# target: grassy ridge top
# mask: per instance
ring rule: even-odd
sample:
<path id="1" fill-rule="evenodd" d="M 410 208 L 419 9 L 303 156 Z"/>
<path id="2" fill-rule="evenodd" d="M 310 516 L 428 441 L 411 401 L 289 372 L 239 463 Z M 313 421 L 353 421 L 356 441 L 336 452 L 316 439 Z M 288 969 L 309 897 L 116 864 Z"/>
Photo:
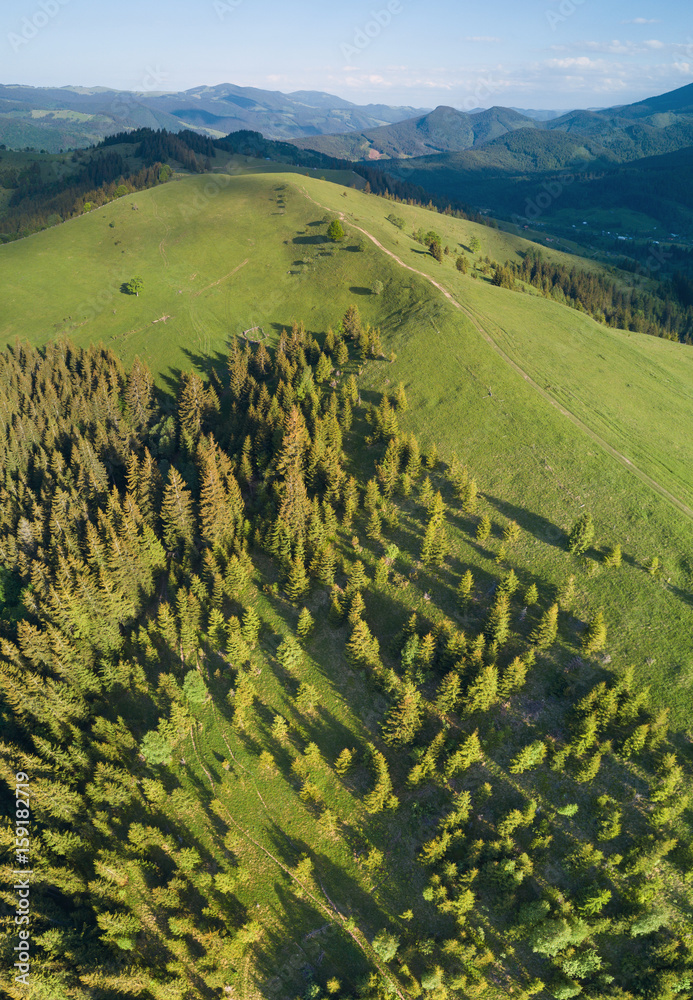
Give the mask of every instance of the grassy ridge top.
<path id="1" fill-rule="evenodd" d="M 230 337 L 257 325 L 271 334 L 299 319 L 321 332 L 354 301 L 366 321 L 381 326 L 386 349 L 397 352 L 396 363 L 371 366 L 361 382 L 364 395 L 402 380 L 411 388 L 412 408 L 407 420 L 424 445 L 436 440 L 446 457 L 456 450 L 476 475 L 490 511 L 516 519 L 526 530 L 519 559 L 528 574 L 539 573 L 558 588 L 565 574 L 562 534 L 586 507 L 594 513 L 600 544 L 622 542 L 626 559 L 618 576 L 598 569 L 589 589 L 611 614 L 610 651 L 654 684 L 656 701 L 671 704 L 681 725 L 685 724 L 693 681 L 690 669 L 693 569 L 687 558 L 693 539 L 692 522 L 600 445 L 602 440 L 688 505 L 693 502 L 692 447 L 684 429 L 692 416 L 691 349 L 600 327 L 590 319 L 536 296 L 502 290 L 457 273 L 447 258 L 441 266 L 406 235 L 412 228 L 435 228 L 452 249 L 477 235 L 489 256 L 503 261 L 531 246 L 518 237 L 407 206 L 395 207 L 407 224 L 402 232 L 386 221 L 393 203 L 313 178 L 275 173 L 188 178 L 115 202 L 104 209 L 0 250 L 3 302 L 0 337 L 5 343 L 19 336 L 40 344 L 63 334 L 80 344 L 103 340 L 129 362 L 139 353 L 164 380 L 175 371 L 226 357 Z M 338 245 L 325 242 L 325 219 L 340 212 L 346 215 L 347 240 Z M 424 276 L 441 283 L 475 317 L 494 343 L 487 342 L 471 320 Z M 140 297 L 122 295 L 120 285 L 136 274 L 145 280 Z M 656 554 L 665 569 L 663 580 L 650 579 L 643 567 Z M 579 418 L 600 440 L 570 421 L 551 400 Z M 507 361 L 513 360 L 543 391 L 544 396 Z M 576 614 L 588 615 L 586 599 L 578 599 Z M 384 284 L 381 295 L 370 292 L 377 280 Z M 574 260 L 552 250 L 549 259 Z M 359 230 L 372 234 L 383 247 L 379 248 Z"/>

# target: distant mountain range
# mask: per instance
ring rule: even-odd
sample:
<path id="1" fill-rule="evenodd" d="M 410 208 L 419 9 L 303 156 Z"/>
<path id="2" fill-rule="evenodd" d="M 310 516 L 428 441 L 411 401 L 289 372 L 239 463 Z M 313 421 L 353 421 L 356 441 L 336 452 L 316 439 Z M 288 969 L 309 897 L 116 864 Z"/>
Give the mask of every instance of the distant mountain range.
<path id="1" fill-rule="evenodd" d="M 611 162 L 670 152 L 693 143 L 693 85 L 633 105 L 597 110 L 578 110 L 540 120 L 537 113 L 499 107 L 469 114 L 450 107 L 440 107 L 427 114 L 376 128 L 346 134 L 312 136 L 295 140 L 297 145 L 346 159 L 371 160 L 429 157 L 439 154 L 454 155 L 484 147 L 493 165 L 505 164 L 520 169 L 533 167 L 527 159 L 552 160 L 555 167 L 597 159 Z M 507 137 L 521 130 L 525 133 L 519 142 L 511 142 Z M 555 138 L 556 133 L 571 136 L 570 142 Z M 475 159 L 469 159 L 470 166 L 475 166 Z"/>
<path id="2" fill-rule="evenodd" d="M 325 93 L 302 91 L 286 94 L 224 84 L 213 87 L 199 87 L 180 93 L 124 92 L 100 88 L 38 88 L 0 84 L 0 143 L 12 148 L 32 147 L 49 151 L 91 145 L 111 134 L 139 127 L 164 128 L 173 132 L 189 128 L 219 138 L 233 131 L 248 129 L 259 131 L 269 138 L 291 140 L 304 136 L 357 131 L 375 128 L 427 113 L 430 109 L 377 105 L 359 106 Z"/>

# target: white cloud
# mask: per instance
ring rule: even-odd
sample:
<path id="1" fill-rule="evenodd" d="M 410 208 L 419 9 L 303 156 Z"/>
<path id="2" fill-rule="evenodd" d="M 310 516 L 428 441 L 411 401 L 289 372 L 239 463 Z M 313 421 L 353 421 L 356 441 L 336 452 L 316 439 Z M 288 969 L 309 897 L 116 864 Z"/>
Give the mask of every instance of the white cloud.
<path id="1" fill-rule="evenodd" d="M 631 24 L 632 25 L 642 25 L 662 23 L 659 19 L 649 19 L 640 17 L 633 19 L 620 22 L 625 25 Z"/>
<path id="2" fill-rule="evenodd" d="M 561 69 L 596 69 L 605 68 L 606 65 L 603 60 L 593 60 L 586 56 L 570 57 L 562 59 L 554 59 L 548 61 L 548 66 Z"/>
<path id="3" fill-rule="evenodd" d="M 500 38 L 492 36 L 468 36 L 464 38 L 464 42 L 475 43 L 500 43 L 504 40 Z"/>

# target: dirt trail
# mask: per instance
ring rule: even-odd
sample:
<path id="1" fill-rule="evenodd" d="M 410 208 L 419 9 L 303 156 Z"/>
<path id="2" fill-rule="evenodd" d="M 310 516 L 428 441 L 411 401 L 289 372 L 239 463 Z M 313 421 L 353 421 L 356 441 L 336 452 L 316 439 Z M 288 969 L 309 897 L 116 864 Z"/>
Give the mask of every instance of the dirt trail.
<path id="1" fill-rule="evenodd" d="M 464 306 L 442 285 L 427 274 L 407 264 L 392 251 L 385 247 L 375 236 L 352 221 L 348 221 L 343 212 L 339 212 L 340 218 L 369 239 L 381 250 L 398 263 L 401 267 L 422 277 L 444 294 L 447 299 L 466 316 L 485 340 L 503 359 L 516 372 L 541 396 L 623 466 L 689 518 L 693 519 L 693 509 L 687 505 L 649 475 L 633 464 L 633 462 L 602 438 L 574 414 L 565 408 L 537 383 L 502 349 L 482 325 L 471 310 Z M 318 207 L 327 211 L 332 211 L 316 201 L 302 188 L 307 198 Z"/>
<path id="2" fill-rule="evenodd" d="M 193 294 L 198 297 L 212 288 L 217 286 L 237 272 L 249 262 L 249 258 L 246 258 L 243 262 L 226 275 Z"/>

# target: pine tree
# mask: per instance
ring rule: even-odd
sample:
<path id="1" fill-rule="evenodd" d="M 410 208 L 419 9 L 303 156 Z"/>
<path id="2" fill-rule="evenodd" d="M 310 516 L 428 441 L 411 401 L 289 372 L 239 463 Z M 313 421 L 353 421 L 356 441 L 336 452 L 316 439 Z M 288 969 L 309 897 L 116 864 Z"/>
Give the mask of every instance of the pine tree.
<path id="1" fill-rule="evenodd" d="M 617 568 L 621 566 L 622 562 L 622 548 L 620 544 L 615 544 L 607 550 L 604 556 L 604 565 L 610 568 Z"/>
<path id="2" fill-rule="evenodd" d="M 377 481 L 376 479 L 370 479 L 367 484 L 365 497 L 364 500 L 364 508 L 367 512 L 371 513 L 377 510 L 382 499 L 380 493 Z"/>
<path id="3" fill-rule="evenodd" d="M 303 650 L 297 640 L 292 636 L 286 636 L 282 641 L 277 650 L 277 658 L 287 672 L 292 673 L 297 671 L 303 662 L 304 658 Z"/>
<path id="4" fill-rule="evenodd" d="M 366 667 L 374 667 L 379 665 L 379 644 L 377 640 L 372 634 L 367 624 L 362 620 L 357 620 L 347 647 L 347 653 L 349 658 L 354 664 Z"/>
<path id="5" fill-rule="evenodd" d="M 254 647 L 257 643 L 262 625 L 261 619 L 258 613 L 254 607 L 250 606 L 245 610 L 243 618 L 242 629 L 242 635 L 244 640 L 250 647 Z"/>
<path id="6" fill-rule="evenodd" d="M 527 746 L 515 756 L 510 765 L 509 770 L 511 774 L 521 774 L 537 766 L 543 762 L 546 756 L 547 750 L 546 744 L 541 741 L 536 741 Z"/>
<path id="7" fill-rule="evenodd" d="M 331 592 L 330 603 L 328 614 L 328 618 L 330 622 L 334 627 L 338 627 L 342 622 L 344 615 L 344 610 L 342 602 L 342 593 L 339 587 L 333 587 Z"/>
<path id="8" fill-rule="evenodd" d="M 464 514 L 471 515 L 475 514 L 478 504 L 478 488 L 475 479 L 469 479 L 465 484 L 460 492 L 461 507 Z"/>
<path id="9" fill-rule="evenodd" d="M 299 540 L 296 545 L 295 554 L 291 564 L 291 568 L 284 589 L 290 601 L 297 603 L 309 589 L 309 581 L 305 566 L 305 559 L 303 543 Z"/>
<path id="10" fill-rule="evenodd" d="M 399 442 L 394 438 L 389 441 L 387 450 L 382 462 L 377 468 L 378 477 L 382 485 L 385 496 L 391 497 L 394 492 L 398 480 L 400 468 L 400 456 L 401 450 Z"/>
<path id="11" fill-rule="evenodd" d="M 457 589 L 457 596 L 458 604 L 463 611 L 466 607 L 474 585 L 474 581 L 472 573 L 470 569 L 466 570 L 461 579 Z"/>
<path id="12" fill-rule="evenodd" d="M 480 518 L 477 526 L 476 535 L 476 539 L 479 541 L 484 541 L 489 538 L 492 530 L 492 523 L 487 514 L 483 514 Z"/>
<path id="13" fill-rule="evenodd" d="M 152 412 L 154 381 L 149 368 L 136 356 L 128 376 L 125 400 L 129 416 L 135 427 L 141 430 L 147 427 L 150 423 Z"/>
<path id="14" fill-rule="evenodd" d="M 559 608 L 558 603 L 554 603 L 544 614 L 537 627 L 532 634 L 531 639 L 539 649 L 544 649 L 549 647 L 556 641 L 558 634 L 558 616 Z"/>
<path id="15" fill-rule="evenodd" d="M 208 405 L 208 396 L 201 378 L 194 371 L 183 377 L 181 390 L 178 403 L 178 418 L 181 449 L 188 455 L 193 455 L 196 449 L 202 433 L 202 428 Z"/>
<path id="16" fill-rule="evenodd" d="M 469 713 L 480 711 L 486 712 L 497 701 L 498 689 L 498 672 L 496 666 L 492 665 L 483 668 L 474 682 L 470 685 L 465 702 L 465 710 Z"/>
<path id="17" fill-rule="evenodd" d="M 499 646 L 504 644 L 507 640 L 510 634 L 510 600 L 507 592 L 499 591 L 490 613 L 486 628 L 486 635 L 490 642 L 495 643 Z"/>
<path id="18" fill-rule="evenodd" d="M 304 607 L 299 616 L 296 632 L 302 638 L 307 638 L 313 630 L 315 623 L 313 618 L 308 609 Z"/>
<path id="19" fill-rule="evenodd" d="M 367 589 L 368 585 L 368 577 L 365 571 L 363 563 L 358 559 L 352 566 L 349 572 L 347 582 L 347 594 L 351 595 L 356 591 Z"/>
<path id="20" fill-rule="evenodd" d="M 343 526 L 347 528 L 351 526 L 354 516 L 358 510 L 360 495 L 355 479 L 352 475 L 348 480 L 345 488 L 343 498 L 344 514 L 342 522 Z"/>
<path id="21" fill-rule="evenodd" d="M 515 543 L 518 539 L 520 535 L 520 528 L 516 521 L 512 520 L 507 523 L 504 529 L 503 538 L 506 544 L 510 545 Z"/>
<path id="22" fill-rule="evenodd" d="M 538 602 L 539 594 L 536 584 L 532 583 L 525 592 L 523 600 L 526 607 L 534 606 Z"/>
<path id="23" fill-rule="evenodd" d="M 395 393 L 395 403 L 398 411 L 402 413 L 408 411 L 408 403 L 404 385 L 401 381 L 397 387 Z"/>
<path id="24" fill-rule="evenodd" d="M 620 751 L 621 755 L 627 759 L 640 753 L 645 747 L 650 732 L 650 728 L 649 724 L 644 724 L 637 727 L 634 731 L 624 742 Z"/>
<path id="25" fill-rule="evenodd" d="M 315 372 L 315 380 L 320 384 L 328 379 L 332 373 L 333 367 L 328 357 L 323 353 L 321 353 L 318 362 Z"/>
<path id="26" fill-rule="evenodd" d="M 376 783 L 374 789 L 364 798 L 364 807 L 370 813 L 377 813 L 386 808 L 397 808 L 398 801 L 392 790 L 392 783 L 387 762 L 383 754 L 375 748 L 373 744 L 369 742 L 368 747 L 376 777 Z"/>
<path id="27" fill-rule="evenodd" d="M 568 547 L 570 552 L 575 555 L 581 555 L 585 553 L 592 543 L 595 533 L 593 520 L 590 513 L 584 513 L 576 523 L 572 529 L 568 537 Z"/>
<path id="28" fill-rule="evenodd" d="M 582 644 L 583 652 L 588 656 L 603 649 L 606 643 L 607 635 L 607 629 L 603 613 L 602 611 L 598 611 L 590 622 Z"/>
<path id="29" fill-rule="evenodd" d="M 498 593 L 504 593 L 511 597 L 513 596 L 519 587 L 519 581 L 515 572 L 512 568 L 507 575 L 500 581 L 498 588 Z"/>
<path id="30" fill-rule="evenodd" d="M 426 510 L 430 510 L 435 498 L 435 494 L 430 481 L 430 477 L 426 477 L 419 492 L 419 502 L 423 505 Z"/>
<path id="31" fill-rule="evenodd" d="M 217 447 L 214 443 L 212 449 L 204 456 L 202 485 L 200 496 L 200 512 L 201 534 L 204 540 L 212 547 L 217 545 L 227 547 L 231 545 L 235 536 L 237 525 L 242 522 L 243 510 L 243 502 L 237 482 L 230 471 L 226 475 L 226 483 L 221 472 Z"/>
<path id="32" fill-rule="evenodd" d="M 343 777 L 351 767 L 353 763 L 354 753 L 351 749 L 345 748 L 340 753 L 335 762 L 334 767 L 337 774 Z"/>
<path id="33" fill-rule="evenodd" d="M 444 507 L 442 496 L 439 491 L 435 496 L 432 506 L 423 542 L 421 558 L 424 565 L 441 565 L 444 561 L 447 554 L 447 537 Z"/>
<path id="34" fill-rule="evenodd" d="M 374 541 L 380 541 L 382 537 L 382 525 L 380 516 L 377 510 L 373 509 L 371 512 L 367 526 L 366 531 L 367 536 Z"/>
<path id="35" fill-rule="evenodd" d="M 355 591 L 351 599 L 348 617 L 348 621 L 353 629 L 360 619 L 365 611 L 365 602 L 360 591 Z"/>
<path id="36" fill-rule="evenodd" d="M 580 783 L 591 783 L 599 772 L 602 759 L 601 753 L 595 753 L 585 764 L 582 768 L 576 775 L 576 780 Z"/>
<path id="37" fill-rule="evenodd" d="M 234 666 L 238 666 L 247 661 L 249 654 L 248 648 L 243 638 L 241 624 L 237 616 L 232 616 L 227 623 L 228 640 L 227 638 L 227 652 L 229 659 Z"/>
<path id="38" fill-rule="evenodd" d="M 168 550 L 177 549 L 180 544 L 192 545 L 194 528 L 193 506 L 192 497 L 176 467 L 171 466 L 169 470 L 168 479 L 164 492 L 161 509 L 161 517 L 164 542 Z"/>
<path id="39" fill-rule="evenodd" d="M 393 745 L 406 746 L 414 740 L 423 722 L 423 700 L 421 694 L 411 681 L 407 681 L 404 685 L 402 697 L 397 704 L 390 709 L 382 726 L 383 738 L 387 744 Z"/>
<path id="40" fill-rule="evenodd" d="M 499 694 L 502 699 L 508 698 L 514 692 L 521 689 L 525 684 L 527 672 L 527 666 L 521 657 L 515 657 L 512 661 L 506 668 L 502 676 L 499 688 Z"/>
<path id="41" fill-rule="evenodd" d="M 474 764 L 483 760 L 483 752 L 477 729 L 460 745 L 460 747 L 450 757 L 445 768 L 445 773 L 448 778 L 455 776 L 458 773 L 466 770 Z"/>
<path id="42" fill-rule="evenodd" d="M 461 700 L 461 680 L 458 674 L 454 671 L 447 674 L 441 683 L 438 689 L 435 705 L 437 710 L 443 715 L 455 710 Z"/>

